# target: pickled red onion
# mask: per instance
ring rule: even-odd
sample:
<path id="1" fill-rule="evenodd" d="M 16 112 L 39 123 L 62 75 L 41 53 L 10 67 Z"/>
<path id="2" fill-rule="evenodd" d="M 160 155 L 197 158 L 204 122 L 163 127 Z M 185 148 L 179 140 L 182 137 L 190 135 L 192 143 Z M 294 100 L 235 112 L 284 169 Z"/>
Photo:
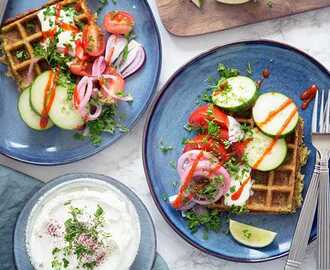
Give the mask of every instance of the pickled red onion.
<path id="1" fill-rule="evenodd" d="M 103 56 L 99 56 L 94 62 L 92 68 L 92 76 L 97 76 L 95 77 L 101 76 L 104 72 L 106 68 L 106 64 L 105 59 Z"/>

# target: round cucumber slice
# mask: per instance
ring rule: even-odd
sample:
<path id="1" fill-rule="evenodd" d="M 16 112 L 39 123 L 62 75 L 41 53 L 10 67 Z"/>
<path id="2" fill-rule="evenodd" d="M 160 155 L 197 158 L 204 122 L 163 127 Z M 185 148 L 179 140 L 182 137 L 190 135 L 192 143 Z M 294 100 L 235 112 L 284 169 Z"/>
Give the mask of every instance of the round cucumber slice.
<path id="1" fill-rule="evenodd" d="M 267 230 L 235 221 L 231 219 L 230 218 L 229 225 L 229 230 L 233 238 L 238 242 L 244 245 L 251 247 L 257 248 L 261 248 L 265 247 L 269 245 L 273 242 L 277 235 L 277 233 Z"/>
<path id="2" fill-rule="evenodd" d="M 57 86 L 54 101 L 49 112 L 49 118 L 53 121 L 55 125 L 63 129 L 72 130 L 76 129 L 84 125 L 84 121 L 80 114 L 73 106 L 72 101 L 68 99 L 67 89 L 61 86 Z"/>
<path id="3" fill-rule="evenodd" d="M 212 99 L 214 103 L 219 107 L 225 110 L 235 112 L 242 111 L 247 109 L 251 107 L 254 103 L 258 95 L 258 90 L 256 84 L 253 80 L 248 77 L 244 76 L 237 76 L 226 79 L 227 85 L 224 90 L 218 91 L 214 91 L 212 95 Z"/>
<path id="4" fill-rule="evenodd" d="M 253 118 L 257 126 L 265 133 L 271 136 L 284 136 L 292 132 L 295 128 L 299 120 L 299 115 L 297 107 L 293 101 L 289 98 L 281 93 L 275 92 L 271 92 L 260 95 L 257 100 L 252 110 Z M 290 121 L 287 125 L 284 130 L 282 130 L 284 124 L 293 112 L 297 112 L 293 116 Z"/>
<path id="5" fill-rule="evenodd" d="M 51 75 L 51 71 L 45 71 L 38 76 L 33 83 L 31 89 L 30 99 L 31 105 L 33 110 L 40 115 L 41 115 L 42 111 L 44 107 L 44 101 L 45 89 L 48 83 L 49 79 Z"/>
<path id="6" fill-rule="evenodd" d="M 275 169 L 281 165 L 285 159 L 287 154 L 287 146 L 286 141 L 282 138 L 276 139 L 272 137 L 266 135 L 259 130 L 255 128 L 252 132 L 252 140 L 246 145 L 245 151 L 247 158 L 248 164 L 253 168 L 257 170 L 264 171 L 270 171 Z"/>
<path id="7" fill-rule="evenodd" d="M 21 93 L 21 94 L 18 101 L 18 110 L 23 121 L 31 128 L 35 130 L 41 131 L 46 130 L 52 127 L 53 125 L 52 121 L 50 120 L 49 120 L 47 125 L 45 128 L 41 128 L 40 125 L 41 117 L 33 110 L 32 109 L 30 103 L 30 90 L 29 88 L 25 90 Z"/>

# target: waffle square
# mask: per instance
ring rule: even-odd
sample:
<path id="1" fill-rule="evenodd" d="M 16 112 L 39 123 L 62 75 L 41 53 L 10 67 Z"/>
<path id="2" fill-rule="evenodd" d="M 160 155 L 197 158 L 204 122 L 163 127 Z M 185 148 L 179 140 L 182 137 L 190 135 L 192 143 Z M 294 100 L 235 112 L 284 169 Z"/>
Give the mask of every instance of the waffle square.
<path id="1" fill-rule="evenodd" d="M 294 132 L 286 138 L 288 149 L 287 157 L 283 164 L 275 170 L 267 172 L 252 170 L 252 178 L 253 182 L 252 189 L 252 194 L 248 201 L 246 206 L 248 211 L 252 212 L 275 213 L 279 214 L 292 213 L 301 205 L 302 179 L 300 172 L 302 164 L 302 159 L 300 155 L 304 152 L 303 137 L 303 121 L 300 119 Z M 236 118 L 241 124 L 245 123 L 254 129 L 255 125 L 252 118 Z M 228 207 L 224 205 L 223 199 L 213 205 L 212 208 L 216 208 L 223 211 L 228 210 Z"/>
<path id="2" fill-rule="evenodd" d="M 89 14 L 92 14 L 87 5 L 86 0 L 53 0 L 38 9 L 32 10 L 10 19 L 5 22 L 1 29 L 1 36 L 2 46 L 5 57 L 5 61 L 9 67 L 11 76 L 16 80 L 21 91 L 22 90 L 30 85 L 27 84 L 27 77 L 28 71 L 34 56 L 33 51 L 34 45 L 40 43 L 43 38 L 43 34 L 41 30 L 41 26 L 37 15 L 40 10 L 49 6 L 59 3 L 64 7 L 73 6 L 80 4 L 80 7 L 78 12 L 78 16 L 75 17 L 75 21 L 86 24 L 88 21 Z M 45 70 L 49 70 L 49 67 L 45 61 L 41 60 L 34 64 L 33 77 L 34 78 Z M 23 57 L 17 57 L 18 53 Z"/>

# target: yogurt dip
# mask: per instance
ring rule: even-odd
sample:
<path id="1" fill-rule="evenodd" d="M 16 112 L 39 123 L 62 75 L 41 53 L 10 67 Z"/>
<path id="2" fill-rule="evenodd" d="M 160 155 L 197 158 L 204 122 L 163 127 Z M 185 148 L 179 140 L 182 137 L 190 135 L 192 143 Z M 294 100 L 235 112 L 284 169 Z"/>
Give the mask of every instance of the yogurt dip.
<path id="1" fill-rule="evenodd" d="M 139 218 L 133 203 L 118 189 L 103 181 L 85 178 L 70 181 L 57 186 L 45 194 L 34 207 L 29 218 L 26 231 L 26 247 L 33 267 L 37 270 L 78 270 L 128 270 L 137 255 L 141 236 Z"/>

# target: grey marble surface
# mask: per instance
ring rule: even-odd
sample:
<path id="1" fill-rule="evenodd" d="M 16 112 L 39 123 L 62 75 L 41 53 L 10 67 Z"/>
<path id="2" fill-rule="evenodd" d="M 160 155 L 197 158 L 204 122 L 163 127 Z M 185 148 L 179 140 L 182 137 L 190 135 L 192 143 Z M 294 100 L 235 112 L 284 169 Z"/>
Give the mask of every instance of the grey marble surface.
<path id="1" fill-rule="evenodd" d="M 4 157 L 0 155 L 0 163 L 46 181 L 59 175 L 71 172 L 91 172 L 107 174 L 121 181 L 135 191 L 141 198 L 147 206 L 156 225 L 158 238 L 158 249 L 160 253 L 167 261 L 171 270 L 213 270 L 217 269 L 227 270 L 231 269 L 236 270 L 265 270 L 283 269 L 285 258 L 279 259 L 271 262 L 255 264 L 241 264 L 229 262 L 211 257 L 196 250 L 179 238 L 165 222 L 154 205 L 145 180 L 141 155 L 142 135 L 145 118 L 144 116 L 130 133 L 111 147 L 93 157 L 73 164 L 56 167 L 41 167 L 23 164 Z M 149 0 L 157 21 L 161 34 L 163 46 L 163 64 L 159 87 L 163 85 L 172 73 L 182 65 L 196 55 L 213 47 L 241 40 L 262 39 L 271 39 L 287 43 L 305 51 L 323 63 L 326 67 L 330 69 L 330 8 L 306 13 L 286 18 L 256 24 L 217 33 L 210 34 L 199 37 L 181 38 L 170 35 L 164 28 L 160 21 L 156 6 L 155 0 Z M 303 267 L 306 270 L 315 270 L 315 242 L 308 249 Z"/>

